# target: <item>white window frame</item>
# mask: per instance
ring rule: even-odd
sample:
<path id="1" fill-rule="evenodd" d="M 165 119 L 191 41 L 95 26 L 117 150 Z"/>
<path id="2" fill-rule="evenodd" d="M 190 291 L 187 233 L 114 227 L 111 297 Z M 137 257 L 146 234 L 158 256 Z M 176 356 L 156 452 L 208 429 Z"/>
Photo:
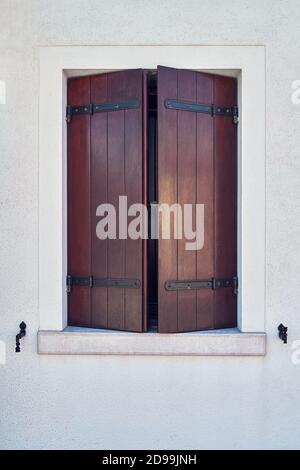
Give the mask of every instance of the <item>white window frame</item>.
<path id="1" fill-rule="evenodd" d="M 38 349 L 41 353 L 63 353 L 104 354 L 165 354 L 170 354 L 169 347 L 176 354 L 264 354 L 265 348 L 265 140 L 265 46 L 194 46 L 82 46 L 40 47 L 39 131 L 39 303 L 40 325 Z M 109 70 L 137 68 L 156 68 L 159 64 L 173 67 L 200 70 L 238 70 L 240 124 L 239 125 L 238 178 L 238 269 L 239 285 L 238 308 L 238 330 L 176 334 L 172 340 L 169 335 L 156 335 L 153 341 L 153 334 L 120 333 L 67 328 L 67 295 L 65 286 L 67 270 L 67 217 L 66 125 L 65 119 L 67 75 L 73 71 Z M 89 341 L 89 347 L 78 347 L 82 342 Z M 213 347 L 219 341 L 227 347 Z M 120 349 L 116 343 L 127 346 Z M 96 346 L 91 346 L 92 337 Z M 61 347 L 63 343 L 70 346 Z M 177 343 L 182 345 L 176 348 Z"/>

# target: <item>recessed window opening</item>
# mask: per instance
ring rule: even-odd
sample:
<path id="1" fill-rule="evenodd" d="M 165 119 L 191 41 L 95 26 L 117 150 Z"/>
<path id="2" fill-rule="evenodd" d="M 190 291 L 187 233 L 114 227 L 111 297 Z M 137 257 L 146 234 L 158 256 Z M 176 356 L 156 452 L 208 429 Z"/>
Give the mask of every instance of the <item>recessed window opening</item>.
<path id="1" fill-rule="evenodd" d="M 132 69 L 69 78 L 67 104 L 68 139 L 68 325 L 128 331 L 170 333 L 235 327 L 237 323 L 237 137 L 238 115 L 236 78 L 229 76 L 159 66 L 154 70 Z M 171 237 L 162 237 L 163 223 L 160 217 L 158 237 L 151 237 L 154 220 L 149 210 L 153 206 L 160 210 L 165 206 L 170 209 L 169 216 Z M 143 234 L 146 220 L 148 237 L 131 235 L 138 233 Z M 137 210 L 136 205 L 147 208 L 145 213 Z"/>

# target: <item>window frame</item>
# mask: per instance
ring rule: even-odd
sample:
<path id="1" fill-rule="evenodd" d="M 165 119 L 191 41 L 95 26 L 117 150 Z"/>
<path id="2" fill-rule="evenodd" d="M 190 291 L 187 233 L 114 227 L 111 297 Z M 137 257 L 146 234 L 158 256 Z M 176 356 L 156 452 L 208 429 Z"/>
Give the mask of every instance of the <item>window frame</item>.
<path id="1" fill-rule="evenodd" d="M 264 332 L 265 328 L 265 50 L 264 46 L 193 46 L 66 46 L 40 47 L 39 131 L 39 297 L 40 331 L 60 332 L 67 327 L 67 295 L 65 285 L 67 270 L 67 236 L 66 209 L 67 205 L 66 136 L 66 125 L 64 121 L 66 102 L 66 88 L 67 76 L 80 70 L 89 74 L 92 70 L 105 72 L 115 70 L 134 68 L 154 68 L 159 64 L 168 65 L 172 67 L 214 72 L 224 70 L 232 70 L 239 71 L 238 78 L 240 120 L 238 134 L 238 263 L 239 288 L 238 309 L 238 332 L 247 333 Z"/>

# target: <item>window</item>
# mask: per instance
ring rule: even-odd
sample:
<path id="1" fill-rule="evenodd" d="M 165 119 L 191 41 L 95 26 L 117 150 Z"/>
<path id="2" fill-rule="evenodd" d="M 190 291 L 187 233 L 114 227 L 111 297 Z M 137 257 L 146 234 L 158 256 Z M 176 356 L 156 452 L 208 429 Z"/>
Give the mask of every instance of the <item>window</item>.
<path id="1" fill-rule="evenodd" d="M 39 313 L 38 354 L 60 354 L 197 355 L 264 355 L 266 351 L 265 316 L 265 88 L 265 46 L 226 45 L 158 46 L 66 46 L 40 47 L 39 130 Z M 81 327 L 68 327 L 67 308 L 66 276 L 68 272 L 67 257 L 67 125 L 65 121 L 65 111 L 67 103 L 67 80 L 71 77 L 141 67 L 149 70 L 156 69 L 159 63 L 191 70 L 210 71 L 223 75 L 228 74 L 237 78 L 239 111 L 238 140 L 238 269 L 239 282 L 237 329 L 213 330 L 178 334 L 132 333 Z"/>
<path id="2" fill-rule="evenodd" d="M 153 329 L 163 333 L 180 332 L 235 327 L 237 323 L 237 83 L 235 78 L 167 67 L 159 67 L 155 70 L 132 69 L 69 79 L 68 84 L 68 302 L 68 325 L 142 332 Z M 120 224 L 117 216 L 116 239 L 99 239 L 96 228 L 100 219 L 99 206 L 109 204 L 118 209 L 121 196 L 126 196 L 128 206 L 139 203 L 149 208 L 153 203 L 183 206 L 192 204 L 192 215 L 196 216 L 196 204 L 204 205 L 204 244 L 200 250 L 186 250 L 186 244 L 189 239 L 184 231 L 183 238 L 133 239 L 120 236 Z M 174 218 L 171 227 L 175 226 Z"/>

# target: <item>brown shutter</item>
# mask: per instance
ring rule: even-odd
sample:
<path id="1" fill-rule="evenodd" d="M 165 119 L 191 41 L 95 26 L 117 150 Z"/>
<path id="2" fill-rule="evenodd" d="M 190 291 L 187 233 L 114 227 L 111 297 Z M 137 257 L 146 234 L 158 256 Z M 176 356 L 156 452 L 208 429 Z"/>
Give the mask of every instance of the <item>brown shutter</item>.
<path id="1" fill-rule="evenodd" d="M 235 79 L 197 72 L 158 67 L 158 203 L 178 203 L 204 204 L 204 247 L 197 251 L 186 251 L 185 246 L 186 239 L 178 240 L 158 240 L 158 323 L 160 332 L 174 332 L 231 327 L 236 326 L 236 294 L 232 286 L 213 289 L 209 287 L 205 288 L 179 289 L 177 284 L 176 290 L 167 290 L 165 285 L 172 281 L 193 281 L 210 280 L 227 279 L 232 280 L 236 275 L 236 243 L 237 142 L 237 130 L 232 116 L 218 114 L 214 116 L 208 112 L 212 104 L 222 107 L 228 107 L 229 113 L 233 112 L 232 107 L 237 105 L 237 87 Z M 202 104 L 207 105 L 200 113 L 190 106 L 189 110 L 177 110 L 183 102 L 186 105 Z M 166 100 L 176 100 L 175 106 L 171 107 Z"/>
<path id="2" fill-rule="evenodd" d="M 144 256 L 146 241 L 140 240 L 118 239 L 118 210 L 117 214 L 117 240 L 99 240 L 96 234 L 96 226 L 100 219 L 96 214 L 97 207 L 103 203 L 113 204 L 117 210 L 119 195 L 127 195 L 129 204 L 146 202 L 146 167 L 145 140 L 144 83 L 144 74 L 142 70 L 131 70 L 97 75 L 68 81 L 68 104 L 74 107 L 79 105 L 94 104 L 94 114 L 72 114 L 68 129 L 68 209 L 69 275 L 77 277 L 93 276 L 94 287 L 76 285 L 72 284 L 69 296 L 69 324 L 134 331 L 142 331 L 145 326 L 145 287 L 146 260 Z M 138 281 L 140 287 L 112 287 L 111 282 L 123 280 Z M 120 109 L 110 110 L 106 112 L 95 112 L 95 104 L 118 104 Z M 110 283 L 108 287 L 97 286 L 96 280 Z M 129 109 L 125 103 L 133 100 L 137 105 Z"/>
<path id="3" fill-rule="evenodd" d="M 69 123 L 68 128 L 68 138 L 67 142 L 68 148 L 68 261 L 68 272 L 74 276 L 90 276 L 91 270 L 90 215 L 90 116 L 85 114 L 80 114 Z M 91 325 L 91 303 L 90 290 L 83 286 L 75 286 L 68 296 L 68 306 L 69 324 L 73 325 L 84 326 Z M 90 77 L 85 77 L 69 80 L 68 85 L 68 104 L 79 106 L 90 103 Z"/>

